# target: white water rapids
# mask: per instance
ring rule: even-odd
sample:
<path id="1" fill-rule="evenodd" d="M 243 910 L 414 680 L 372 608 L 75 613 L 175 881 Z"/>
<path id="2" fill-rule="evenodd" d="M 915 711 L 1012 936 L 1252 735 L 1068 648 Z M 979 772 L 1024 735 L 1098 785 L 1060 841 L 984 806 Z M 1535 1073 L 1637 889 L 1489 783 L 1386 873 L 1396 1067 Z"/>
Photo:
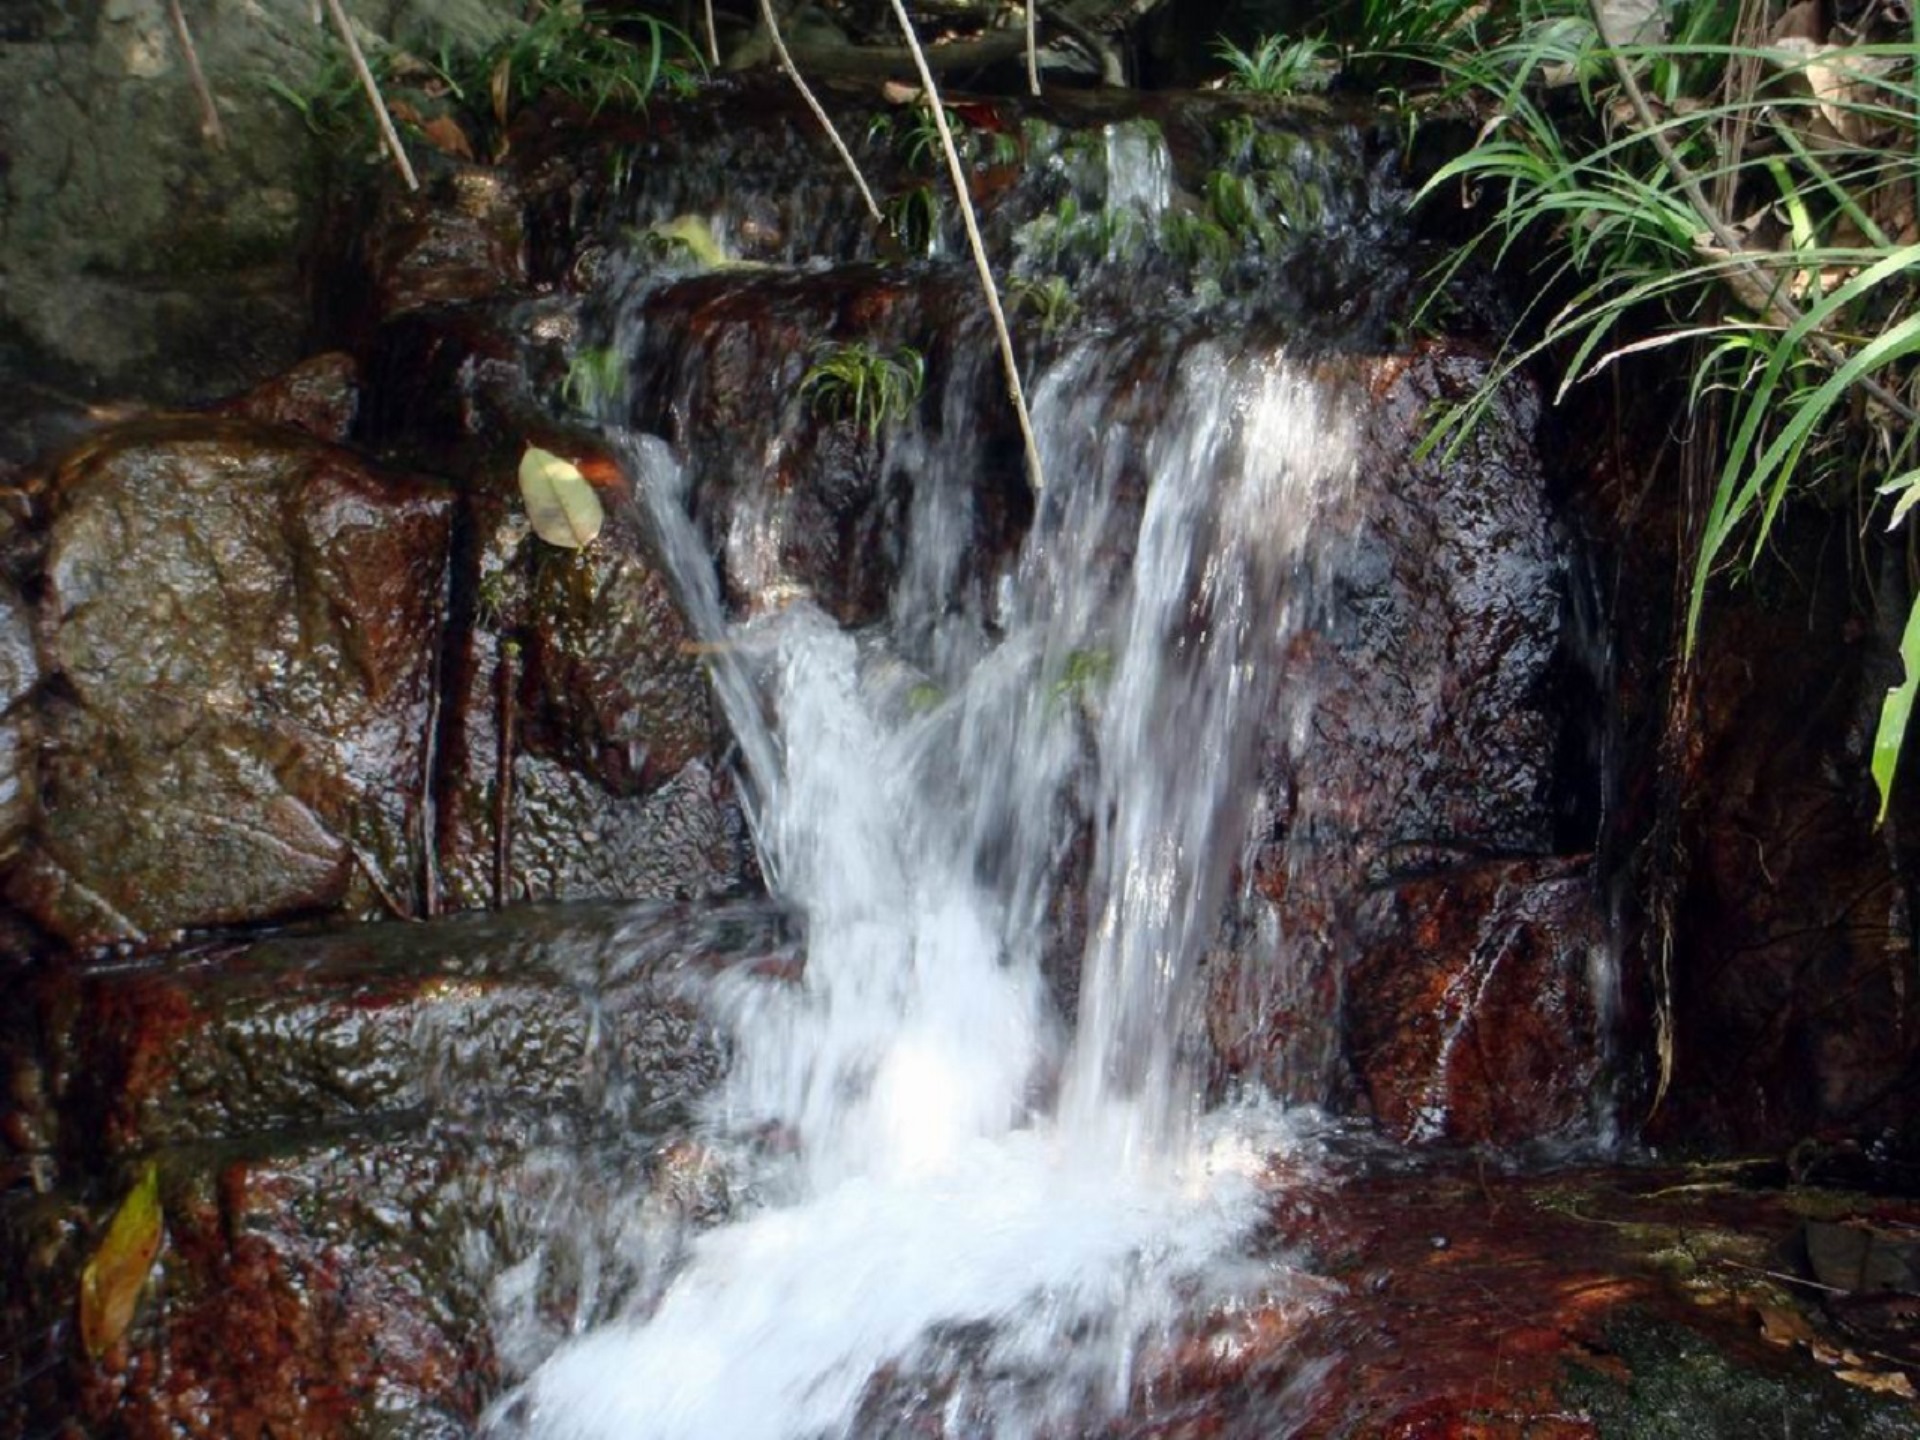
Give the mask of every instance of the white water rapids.
<path id="1" fill-rule="evenodd" d="M 635 441 L 630 455 L 691 605 L 717 653 L 716 678 L 757 796 L 756 832 L 771 881 L 805 921 L 806 965 L 799 981 L 734 977 L 720 998 L 736 1059 L 708 1118 L 707 1143 L 759 1155 L 751 1196 L 730 1222 L 702 1233 L 631 1314 L 563 1344 L 494 1417 L 495 1430 L 547 1440 L 795 1440 L 886 1432 L 885 1418 L 861 1414 L 876 1373 L 923 1375 L 944 1435 L 1078 1434 L 1132 1404 L 1143 1358 L 1169 1339 L 1181 1315 L 1236 1286 L 1285 1283 L 1220 1264 L 1259 1217 L 1258 1173 L 1289 1137 L 1284 1120 L 1251 1106 L 1199 1114 L 1194 975 L 1218 932 L 1257 800 L 1257 733 L 1289 711 L 1270 678 L 1310 596 L 1316 531 L 1340 510 L 1354 472 L 1352 420 L 1327 388 L 1281 354 L 1225 354 L 1203 342 L 1167 352 L 1158 420 L 1141 422 L 1123 347 L 1094 342 L 1069 353 L 1034 388 L 1050 491 L 986 615 L 954 599 L 955 547 L 969 543 L 967 480 L 922 455 L 901 590 L 885 633 L 847 634 L 768 567 L 764 613 L 725 624 L 709 561 L 680 504 L 685 481 L 659 442 Z M 1078 1017 L 1053 1013 L 1042 952 L 1070 905 L 1083 913 Z M 773 553 L 779 507 L 747 488 L 726 543 L 738 561 Z"/>

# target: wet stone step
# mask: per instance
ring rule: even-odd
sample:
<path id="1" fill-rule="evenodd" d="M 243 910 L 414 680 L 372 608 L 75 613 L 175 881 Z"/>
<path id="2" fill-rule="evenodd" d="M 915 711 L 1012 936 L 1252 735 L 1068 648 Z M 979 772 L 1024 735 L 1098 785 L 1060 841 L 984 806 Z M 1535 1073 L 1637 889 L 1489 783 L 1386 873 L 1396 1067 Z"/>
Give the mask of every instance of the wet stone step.
<path id="1" fill-rule="evenodd" d="M 161 968 L 43 974 L 32 987 L 40 1045 L 17 1058 L 5 1128 L 16 1152 L 38 1161 L 41 1182 L 88 1173 L 132 1151 L 388 1119 L 578 1111 L 618 1128 L 660 1128 L 721 1072 L 723 1045 L 697 1004 L 705 979 L 719 969 L 791 957 L 782 915 L 764 904 L 705 909 L 605 904 L 458 917 L 429 925 L 376 925 L 328 935 L 279 937 L 214 950 Z"/>
<path id="2" fill-rule="evenodd" d="M 717 977 L 738 971 L 778 984 L 798 967 L 789 919 L 773 906 L 596 906 L 549 907 L 211 947 L 157 972 L 132 968 L 41 976 L 30 991 L 39 1049 L 21 1048 L 8 1098 L 9 1181 L 0 1206 L 0 1437 L 40 1434 L 56 1415 L 113 1435 L 374 1436 L 402 1440 L 468 1435 L 520 1351 L 544 1352 L 583 1315 L 600 1315 L 636 1282 L 616 1257 L 654 1264 L 682 1229 L 706 1223 L 731 1203 L 726 1181 L 699 1147 L 672 1137 L 725 1065 L 725 1044 L 702 1004 Z M 115 1214 L 151 1166 L 158 1209 L 154 1258 L 123 1283 L 132 1311 L 102 1338 L 82 1324 L 86 1269 L 106 1264 Z M 500 1331 L 495 1308 L 505 1292 L 518 1324 Z"/>

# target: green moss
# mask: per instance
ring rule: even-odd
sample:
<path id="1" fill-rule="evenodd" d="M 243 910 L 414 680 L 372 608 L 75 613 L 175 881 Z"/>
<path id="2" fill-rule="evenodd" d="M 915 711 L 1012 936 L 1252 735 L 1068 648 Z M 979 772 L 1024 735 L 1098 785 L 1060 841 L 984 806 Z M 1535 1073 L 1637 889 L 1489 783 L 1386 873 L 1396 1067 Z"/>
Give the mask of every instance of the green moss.
<path id="1" fill-rule="evenodd" d="M 1749 1440 L 1763 1436 L 1791 1436 L 1795 1440 L 1900 1440 L 1916 1433 L 1916 1419 L 1912 1407 L 1850 1387 L 1808 1363 L 1785 1357 L 1777 1372 L 1767 1373 L 1739 1362 L 1687 1327 L 1632 1311 L 1609 1327 L 1607 1339 L 1630 1376 L 1624 1382 L 1585 1368 L 1576 1368 L 1563 1387 L 1563 1397 L 1591 1418 L 1602 1440 Z"/>

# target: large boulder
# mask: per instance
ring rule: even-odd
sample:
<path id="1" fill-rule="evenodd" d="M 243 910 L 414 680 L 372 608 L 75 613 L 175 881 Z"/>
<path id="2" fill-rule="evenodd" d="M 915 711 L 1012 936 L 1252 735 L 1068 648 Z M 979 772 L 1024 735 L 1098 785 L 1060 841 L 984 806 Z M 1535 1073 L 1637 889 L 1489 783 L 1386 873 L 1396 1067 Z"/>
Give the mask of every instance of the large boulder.
<path id="1" fill-rule="evenodd" d="M 306 0 L 266 0 L 241 6 L 182 6 L 225 140 L 217 144 L 203 129 L 203 110 L 166 0 L 116 0 L 77 6 L 57 0 L 22 0 L 0 20 L 0 154 L 0 370 L 79 393 L 135 394 L 164 402 L 211 398 L 261 379 L 297 359 L 310 322 L 303 251 L 319 217 L 324 172 L 334 160 L 359 161 L 357 145 L 318 137 L 287 94 L 313 99 L 326 66 L 346 74 L 338 46 Z M 347 0 L 366 47 L 377 55 L 388 41 L 433 54 L 442 45 L 479 49 L 520 22 L 522 7 L 511 0 L 459 0 L 453 4 Z"/>
<path id="2" fill-rule="evenodd" d="M 78 946 L 334 908 L 420 908 L 436 728 L 434 673 L 444 620 L 447 540 L 453 505 L 445 486 L 377 471 L 356 455 L 298 433 L 237 420 L 153 421 L 113 432 L 69 457 L 57 474 L 40 609 L 49 682 L 42 693 L 31 839 L 8 884 L 11 899 L 56 938 Z"/>
<path id="3" fill-rule="evenodd" d="M 1483 364 L 1439 349 L 1370 363 L 1355 511 L 1335 559 L 1325 620 L 1297 641 L 1263 763 L 1270 828 L 1254 855 L 1240 944 L 1210 967 L 1207 1026 L 1224 1068 L 1297 1098 L 1367 1108 L 1396 1137 L 1507 1144 L 1535 1136 L 1594 1136 L 1608 1119 L 1593 1097 L 1615 1010 L 1608 928 L 1584 857 L 1557 858 L 1561 751 L 1570 725 L 1564 634 L 1566 547 L 1556 530 L 1533 440 L 1537 406 L 1524 388 L 1507 388 L 1459 453 L 1415 456 L 1422 418 L 1437 401 L 1461 399 L 1486 374 Z"/>

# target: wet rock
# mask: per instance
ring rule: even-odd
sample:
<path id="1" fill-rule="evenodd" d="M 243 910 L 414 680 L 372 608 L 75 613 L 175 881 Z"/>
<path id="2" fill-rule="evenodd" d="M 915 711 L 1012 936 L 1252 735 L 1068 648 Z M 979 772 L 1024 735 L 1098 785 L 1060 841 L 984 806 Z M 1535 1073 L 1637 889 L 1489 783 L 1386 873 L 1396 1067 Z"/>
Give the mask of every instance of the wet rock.
<path id="1" fill-rule="evenodd" d="M 467 499 L 472 548 L 461 557 L 476 598 L 455 681 L 460 724 L 443 797 L 440 859 L 447 901 L 455 905 L 610 896 L 682 900 L 736 893 L 757 883 L 742 816 L 722 764 L 728 742 L 694 637 L 681 613 L 625 479 L 609 459 L 570 434 L 553 440 L 599 485 L 608 519 L 597 541 L 579 552 L 556 549 L 530 534 L 513 477 L 519 446 L 472 474 Z"/>
<path id="2" fill-rule="evenodd" d="M 1646 1140 L 1665 1147 L 1776 1151 L 1857 1186 L 1912 1191 L 1920 1174 L 1920 988 L 1915 987 L 1915 882 L 1920 873 L 1920 794 L 1907 758 L 1884 825 L 1877 826 L 1870 744 L 1887 690 L 1899 677 L 1898 643 L 1911 592 L 1905 550 L 1840 507 L 1796 506 L 1769 534 L 1767 553 L 1748 575 L 1709 586 L 1689 666 L 1678 665 L 1675 575 L 1691 576 L 1685 486 L 1670 484 L 1651 450 L 1665 422 L 1651 413 L 1664 396 L 1628 385 L 1605 397 L 1627 407 L 1602 421 L 1574 416 L 1568 432 L 1597 438 L 1569 448 L 1566 493 L 1602 561 L 1608 617 L 1607 742 L 1617 755 L 1602 854 L 1628 904 L 1626 1024 L 1643 1037 L 1671 1018 L 1671 1070 L 1658 1108 L 1644 1102 Z M 1648 1039 L 1641 1094 L 1649 1103 L 1659 1076 L 1656 1046 Z M 1601 430 L 1646 437 L 1649 451 L 1616 452 Z"/>
<path id="3" fill-rule="evenodd" d="M 287 426 L 331 442 L 341 443 L 350 439 L 361 398 L 357 363 L 352 356 L 341 352 L 328 352 L 307 358 L 280 375 L 272 377 L 226 407 L 228 411 L 265 424 Z"/>
<path id="4" fill-rule="evenodd" d="M 1606 928 L 1582 893 L 1581 862 L 1489 863 L 1516 855 L 1550 856 L 1555 848 L 1559 749 L 1569 720 L 1560 688 L 1565 565 L 1532 439 L 1537 408 L 1526 390 L 1509 389 L 1458 456 L 1412 458 L 1424 416 L 1436 398 L 1464 396 L 1485 372 L 1481 363 L 1436 350 L 1365 363 L 1357 379 L 1368 388 L 1354 513 L 1333 518 L 1323 611 L 1294 646 L 1261 763 L 1267 838 L 1252 857 L 1252 896 L 1232 957 L 1209 967 L 1209 1029 L 1224 1066 L 1301 1099 L 1371 1107 L 1397 1136 L 1510 1142 L 1543 1133 L 1570 1134 L 1591 1119 L 1592 1046 L 1607 1031 L 1585 975 Z"/>
<path id="5" fill-rule="evenodd" d="M 712 1079 L 717 1058 L 679 983 L 690 986 L 728 926 L 742 935 L 728 944 L 773 944 L 777 918 L 754 910 L 685 923 L 673 912 L 603 907 L 455 918 L 431 926 L 377 925 L 321 937 L 271 939 L 204 952 L 190 965 L 85 977 L 63 972 L 43 976 L 31 990 L 39 1017 L 36 1063 L 58 1103 L 61 1151 L 69 1167 L 148 1148 L 419 1119 L 431 1113 L 473 1114 L 515 1105 L 526 1118 L 545 1111 L 596 1110 L 616 1091 L 631 1108 L 620 1123 L 665 1110 Z M 670 965 L 663 936 L 687 947 Z"/>
<path id="6" fill-rule="evenodd" d="M 0 578 L 0 869 L 12 862 L 20 850 L 36 807 L 36 753 L 40 732 L 30 701 L 40 681 L 40 667 L 30 610 L 11 581 Z"/>
<path id="7" fill-rule="evenodd" d="M 1315 849 L 1350 845 L 1369 877 L 1418 867 L 1427 856 L 1551 851 L 1553 765 L 1563 716 L 1553 708 L 1552 682 L 1561 636 L 1563 552 L 1554 535 L 1534 433 L 1538 405 L 1524 387 L 1508 387 L 1458 455 L 1414 459 L 1413 452 L 1433 403 L 1466 398 L 1486 375 L 1482 363 L 1435 352 L 1375 362 L 1350 550 L 1332 561 L 1336 594 L 1322 650 L 1307 677 L 1311 762 L 1292 778 L 1290 832 Z"/>
<path id="8" fill-rule="evenodd" d="M 310 322 L 302 254 L 322 206 L 319 177 L 357 143 L 317 136 L 274 86 L 302 95 L 313 91 L 335 43 L 302 0 L 282 0 L 188 13 L 198 58 L 220 118 L 225 143 L 212 142 L 165 0 L 74 7 L 55 0 L 20 0 L 0 27 L 0 88 L 12 98 L 0 117 L 0 149 L 9 159 L 0 181 L 0 371 L 89 393 L 135 394 L 168 403 L 211 399 L 255 383 L 298 358 Z M 519 7 L 501 0 L 424 4 L 346 5 L 377 55 L 381 37 L 430 55 L 439 47 L 480 49 L 520 21 Z"/>
<path id="9" fill-rule="evenodd" d="M 523 226 L 524 196 L 509 171 L 471 165 L 453 168 L 416 193 L 393 184 L 384 187 L 380 211 L 367 232 L 367 276 L 379 314 L 392 318 L 417 309 L 495 297 L 523 289 L 526 279 Z"/>
<path id="10" fill-rule="evenodd" d="M 1376 1119 L 1395 1139 L 1452 1141 L 1509 1147 L 1604 1134 L 1610 1121 L 1602 1071 L 1611 998 L 1616 982 L 1609 927 L 1597 903 L 1587 863 L 1574 860 L 1494 864 L 1406 882 L 1368 895 L 1355 912 L 1358 952 L 1347 982 L 1347 1044 Z"/>
<path id="11" fill-rule="evenodd" d="M 14 902 L 61 940 L 85 945 L 370 901 L 357 872 L 391 895 L 412 896 L 423 860 L 421 803 L 431 754 L 432 670 L 441 626 L 449 498 L 439 487 L 375 471 L 356 456 L 291 433 L 235 421 L 161 421 L 117 431 L 70 457 L 60 472 L 41 609 L 54 688 L 43 706 L 32 842 L 8 883 Z"/>
<path id="12" fill-rule="evenodd" d="M 1909 1165 L 1920 1152 L 1920 1112 L 1907 1081 L 1919 1057 L 1920 996 L 1913 989 L 1913 789 L 1885 831 L 1874 832 L 1868 738 L 1890 675 L 1872 667 L 1872 648 L 1848 635 L 1846 578 L 1806 571 L 1806 586 L 1782 578 L 1779 593 L 1747 593 L 1721 599 L 1703 629 L 1693 742 L 1684 754 L 1689 798 L 1684 886 L 1675 909 L 1675 1082 L 1683 1092 L 1676 1112 L 1656 1120 L 1655 1136 L 1788 1146 L 1813 1135 L 1852 1133 L 1868 1144 L 1885 1137 Z M 1810 567 L 1820 536 L 1802 540 Z"/>
<path id="13" fill-rule="evenodd" d="M 502 1380 L 494 1358 L 492 1285 L 521 1260 L 572 1253 L 605 1261 L 653 1172 L 678 1206 L 666 1230 L 728 1203 L 684 1146 L 655 1144 L 719 1075 L 723 1054 L 699 1003 L 713 973 L 792 959 L 782 917 L 764 906 L 690 911 L 604 906 L 389 926 L 223 947 L 167 971 L 45 974 L 32 990 L 32 1065 L 45 1080 L 35 1109 L 57 1132 L 58 1166 L 0 1196 L 0 1266 L 26 1282 L 0 1292 L 0 1434 L 27 1435 L 74 1415 L 99 1434 L 466 1436 Z M 68 1323 L 78 1277 L 135 1165 L 148 1155 L 159 1162 L 166 1243 L 125 1340 L 96 1361 L 83 1355 Z M 543 1302 L 555 1313 L 613 1303 L 614 1270 L 602 1268 L 599 1286 L 562 1266 Z M 16 1085 L 3 1133 L 14 1137 L 27 1097 Z"/>

